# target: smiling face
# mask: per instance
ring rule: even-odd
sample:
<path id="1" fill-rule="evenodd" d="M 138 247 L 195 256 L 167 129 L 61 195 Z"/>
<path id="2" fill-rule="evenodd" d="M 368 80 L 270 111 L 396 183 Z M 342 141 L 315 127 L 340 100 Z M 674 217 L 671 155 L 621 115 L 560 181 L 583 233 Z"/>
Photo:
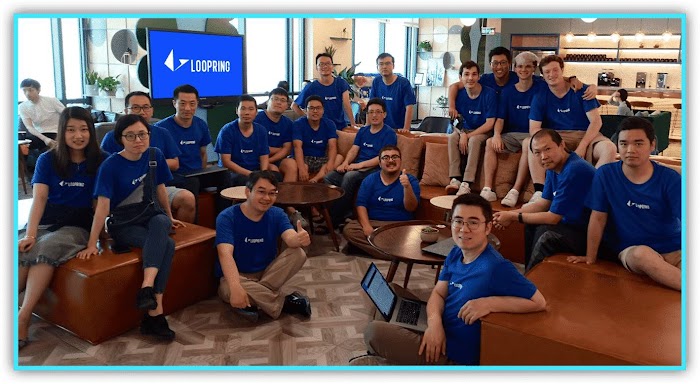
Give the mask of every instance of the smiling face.
<path id="1" fill-rule="evenodd" d="M 618 137 L 618 147 L 621 159 L 624 165 L 630 167 L 635 168 L 647 164 L 650 156 L 655 147 L 655 142 L 650 142 L 643 129 L 631 129 L 629 130 L 621 130 Z"/>
<path id="2" fill-rule="evenodd" d="M 516 64 L 515 71 L 517 75 L 520 80 L 530 80 L 534 74 L 535 70 L 535 64 L 531 62 L 524 62 Z"/>
<path id="3" fill-rule="evenodd" d="M 281 115 L 288 107 L 288 99 L 286 96 L 278 94 L 272 94 L 267 104 L 267 112 L 272 114 Z"/>
<path id="4" fill-rule="evenodd" d="M 65 129 L 65 135 L 64 133 L 65 142 L 69 149 L 78 151 L 83 150 L 87 147 L 90 137 L 90 133 L 88 125 L 86 121 L 74 118 L 70 118 L 67 122 Z"/>
<path id="5" fill-rule="evenodd" d="M 176 112 L 175 116 L 182 120 L 188 121 L 192 120 L 197 108 L 198 102 L 196 94 L 192 93 L 188 93 L 180 92 L 177 99 L 173 100 L 173 104 L 175 108 Z"/>
<path id="6" fill-rule="evenodd" d="M 125 151 L 134 155 L 139 155 L 144 153 L 148 148 L 150 144 L 149 136 L 149 132 L 146 126 L 142 122 L 137 122 L 124 129 L 124 130 L 120 139 Z M 129 140 L 133 137 L 133 141 Z"/>
<path id="7" fill-rule="evenodd" d="M 239 118 L 239 122 L 245 124 L 251 124 L 255 118 L 257 113 L 257 107 L 256 103 L 252 101 L 245 100 L 240 102 L 237 111 Z"/>
<path id="8" fill-rule="evenodd" d="M 554 142 L 550 136 L 545 134 L 540 134 L 532 142 L 532 150 L 534 155 L 542 164 L 543 168 L 556 171 L 562 168 L 564 163 L 564 159 L 566 156 L 565 142 L 563 141 L 558 145 Z"/>
<path id="9" fill-rule="evenodd" d="M 383 172 L 391 174 L 394 174 L 401 171 L 402 162 L 400 152 L 394 149 L 388 149 L 381 152 L 379 156 L 380 160 L 380 167 Z"/>
<path id="10" fill-rule="evenodd" d="M 473 89 L 478 84 L 479 78 L 479 72 L 478 67 L 474 66 L 470 68 L 463 68 L 460 78 L 466 89 Z"/>
<path id="11" fill-rule="evenodd" d="M 251 192 L 247 187 L 245 190 L 248 206 L 258 213 L 264 213 L 275 203 L 277 196 L 277 189 L 268 179 L 260 178 L 253 187 Z"/>
<path id="12" fill-rule="evenodd" d="M 318 58 L 316 65 L 317 65 L 317 69 L 318 71 L 321 76 L 331 76 L 333 71 L 333 63 L 331 58 L 324 56 Z"/>
<path id="13" fill-rule="evenodd" d="M 548 63 L 542 67 L 542 75 L 549 86 L 552 87 L 560 85 L 564 82 L 563 73 L 563 69 L 557 61 L 553 61 Z"/>
<path id="14" fill-rule="evenodd" d="M 322 117 L 323 117 L 324 111 L 323 105 L 320 101 L 316 100 L 312 100 L 307 103 L 306 113 L 308 120 L 312 122 L 319 122 Z"/>
<path id="15" fill-rule="evenodd" d="M 464 252 L 478 252 L 488 244 L 488 235 L 491 229 L 491 223 L 487 222 L 482 210 L 479 206 L 460 204 L 454 208 L 452 216 L 453 223 L 451 227 L 453 240 L 458 247 Z M 455 221 L 464 223 L 461 227 L 455 225 Z"/>
<path id="16" fill-rule="evenodd" d="M 135 114 L 140 115 L 148 121 L 153 117 L 153 108 L 150 100 L 148 97 L 141 95 L 135 95 L 130 97 L 128 103 L 130 104 L 125 108 L 125 112 L 129 114 Z"/>
<path id="17" fill-rule="evenodd" d="M 380 104 L 373 104 L 368 107 L 367 112 L 367 118 L 369 124 L 375 127 L 383 127 L 386 113 Z"/>
<path id="18" fill-rule="evenodd" d="M 509 75 L 510 67 L 510 63 L 506 55 L 502 54 L 492 56 L 490 63 L 491 68 L 495 78 L 500 79 L 505 79 Z"/>

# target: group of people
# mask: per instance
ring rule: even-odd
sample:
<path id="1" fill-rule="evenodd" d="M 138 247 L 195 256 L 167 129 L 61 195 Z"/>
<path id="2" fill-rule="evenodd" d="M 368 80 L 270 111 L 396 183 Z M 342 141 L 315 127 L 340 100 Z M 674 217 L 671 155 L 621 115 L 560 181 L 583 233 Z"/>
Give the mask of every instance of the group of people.
<path id="1" fill-rule="evenodd" d="M 535 286 L 487 243 L 491 228 L 504 228 L 516 220 L 527 225 L 527 269 L 554 253 L 572 252 L 568 261 L 594 263 L 597 258 L 618 258 L 629 271 L 645 274 L 667 286 L 680 290 L 680 175 L 649 160 L 655 134 L 648 120 L 632 117 L 624 121 L 618 134 L 621 162 L 615 162 L 615 145 L 599 133 L 601 122 L 593 89 L 563 75 L 564 62 L 556 56 L 545 57 L 539 65 L 543 77 L 533 75 L 539 63 L 535 55 L 527 51 L 515 57 L 515 72 L 510 71 L 511 52 L 500 46 L 489 53 L 493 73 L 481 76 L 479 66 L 470 60 L 460 67 L 460 82 L 450 87 L 450 114 L 462 123 L 449 138 L 450 182 L 446 189 L 458 193 L 452 208 L 451 229 L 456 246 L 449 255 L 428 303 L 428 330 L 421 335 L 374 320 L 365 335 L 370 351 L 402 364 L 439 363 L 478 364 L 479 319 L 492 311 L 527 312 L 545 309 L 545 299 Z M 331 207 L 333 224 L 342 226 L 347 241 L 377 258 L 386 257 L 371 246 L 367 238 L 377 226 L 412 218 L 421 197 L 417 178 L 404 170 L 395 130 L 409 129 L 415 97 L 407 80 L 393 73 L 394 58 L 385 52 L 377 58 L 378 73 L 366 104 L 367 125 L 359 129 L 345 158 L 337 152 L 338 130 L 354 125 L 347 82 L 332 75 L 333 57 L 324 53 L 315 56 L 319 79 L 307 86 L 290 105 L 301 117 L 293 121 L 282 114 L 290 106 L 288 90 L 278 87 L 271 91 L 265 110 L 259 111 L 255 98 L 244 94 L 237 107 L 238 118 L 222 127 L 214 146 L 226 175 L 215 182 L 216 187 L 245 186 L 245 202 L 221 210 L 216 220 L 217 274 L 220 278 L 219 297 L 247 320 L 257 322 L 261 312 L 275 319 L 284 313 L 312 316 L 309 298 L 297 291 L 283 295 L 283 285 L 303 267 L 311 239 L 297 210 L 275 208 L 279 181 L 324 182 L 342 187 L 346 194 Z M 135 305 L 145 311 L 140 332 L 170 341 L 175 336 L 163 315 L 162 300 L 174 252 L 171 230 L 195 222 L 200 182 L 183 174 L 207 167 L 206 146 L 212 142 L 206 122 L 195 115 L 199 99 L 196 88 L 184 84 L 173 91 L 175 114 L 151 125 L 153 106 L 148 93 L 133 92 L 125 97 L 125 114 L 98 147 L 91 113 L 79 107 L 61 109 L 54 138 L 37 136 L 51 149 L 40 156 L 32 181 L 34 198 L 27 226 L 20 231 L 20 292 L 25 292 L 19 316 L 20 348 L 27 343 L 30 314 L 52 278 L 54 268 L 75 256 L 86 260 L 98 254 L 105 219 L 138 202 L 151 200 L 159 210 L 144 222 L 108 230 L 115 246 L 142 247 L 144 277 Z M 490 202 L 497 199 L 491 187 L 496 169 L 496 152 L 523 152 L 515 185 L 501 203 L 515 207 L 529 174 L 535 183 L 536 195 L 520 209 L 493 213 Z M 480 195 L 470 193 L 484 144 L 486 184 Z M 21 106 L 20 115 L 31 132 L 40 122 Z M 29 102 L 39 104 L 31 89 L 25 91 Z M 464 173 L 459 172 L 464 155 L 467 161 Z M 286 247 L 278 252 L 278 238 Z"/>

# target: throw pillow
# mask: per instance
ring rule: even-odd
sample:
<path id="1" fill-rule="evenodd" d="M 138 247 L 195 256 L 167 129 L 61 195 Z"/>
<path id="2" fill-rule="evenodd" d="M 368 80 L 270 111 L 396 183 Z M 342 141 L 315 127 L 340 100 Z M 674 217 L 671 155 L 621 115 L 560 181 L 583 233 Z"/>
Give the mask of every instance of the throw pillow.
<path id="1" fill-rule="evenodd" d="M 448 144 L 443 144 L 433 143 L 427 142 L 425 152 L 425 160 L 423 173 L 419 184 L 425 185 L 446 186 L 449 182 L 449 177 L 448 173 L 449 163 L 447 152 Z"/>
<path id="2" fill-rule="evenodd" d="M 422 156 L 423 146 L 422 140 L 418 138 L 409 138 L 402 135 L 397 135 L 397 145 L 401 151 L 402 159 L 402 168 L 406 169 L 407 172 L 417 177 L 419 176 L 420 161 Z"/>
<path id="3" fill-rule="evenodd" d="M 338 153 L 345 157 L 352 146 L 355 138 L 356 134 L 342 131 L 337 131 L 338 137 L 337 143 Z"/>

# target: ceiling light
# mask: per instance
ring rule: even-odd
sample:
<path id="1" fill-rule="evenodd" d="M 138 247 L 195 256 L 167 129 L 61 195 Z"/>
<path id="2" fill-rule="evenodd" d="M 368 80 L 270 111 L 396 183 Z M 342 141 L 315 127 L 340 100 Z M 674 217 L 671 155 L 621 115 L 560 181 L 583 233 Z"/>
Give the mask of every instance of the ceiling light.
<path id="1" fill-rule="evenodd" d="M 612 33 L 610 37 L 613 42 L 618 42 L 620 39 L 620 35 L 617 31 L 613 33 Z"/>
<path id="2" fill-rule="evenodd" d="M 592 32 L 592 31 L 588 33 L 587 37 L 589 42 L 594 42 L 596 38 L 596 36 L 595 32 Z"/>
<path id="3" fill-rule="evenodd" d="M 572 32 L 568 32 L 565 37 L 566 41 L 570 43 L 573 42 L 574 38 L 574 36 Z"/>
<path id="4" fill-rule="evenodd" d="M 334 18 L 335 20 L 340 21 L 344 20 L 346 18 Z"/>
<path id="5" fill-rule="evenodd" d="M 591 23 L 595 21 L 596 20 L 598 19 L 596 18 L 581 18 L 581 20 L 587 23 Z"/>
<path id="6" fill-rule="evenodd" d="M 476 18 L 460 18 L 461 23 L 466 26 L 470 26 L 474 24 L 476 22 Z"/>
<path id="7" fill-rule="evenodd" d="M 637 41 L 638 42 L 642 42 L 645 36 L 645 35 L 641 30 L 635 34 L 635 38 Z"/>
<path id="8" fill-rule="evenodd" d="M 662 34 L 662 38 L 664 42 L 668 42 L 671 38 L 673 36 L 672 33 L 667 30 Z"/>

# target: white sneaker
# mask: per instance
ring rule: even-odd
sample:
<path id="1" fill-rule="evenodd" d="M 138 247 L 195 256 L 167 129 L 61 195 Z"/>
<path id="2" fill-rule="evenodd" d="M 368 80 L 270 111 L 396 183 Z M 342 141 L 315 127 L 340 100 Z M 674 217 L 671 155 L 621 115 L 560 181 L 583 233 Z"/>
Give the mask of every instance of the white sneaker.
<path id="1" fill-rule="evenodd" d="M 490 202 L 496 201 L 497 197 L 496 193 L 491 190 L 491 188 L 485 187 L 481 191 L 480 195 L 481 197 Z"/>
<path id="2" fill-rule="evenodd" d="M 449 184 L 445 187 L 445 191 L 449 194 L 455 193 L 455 192 L 459 190 L 460 186 L 460 181 L 455 178 L 452 178 Z"/>
<path id="3" fill-rule="evenodd" d="M 462 182 L 460 185 L 459 189 L 456 194 L 456 196 L 459 196 L 470 193 L 471 191 L 468 183 L 466 182 Z"/>
<path id="4" fill-rule="evenodd" d="M 540 191 L 536 191 L 527 203 L 523 205 L 523 207 L 533 203 L 541 199 L 542 197 L 542 192 Z"/>
<path id="5" fill-rule="evenodd" d="M 503 199 L 502 198 L 501 204 L 505 206 L 512 207 L 513 207 L 517 204 L 519 197 L 519 193 L 516 189 L 511 189 Z"/>

